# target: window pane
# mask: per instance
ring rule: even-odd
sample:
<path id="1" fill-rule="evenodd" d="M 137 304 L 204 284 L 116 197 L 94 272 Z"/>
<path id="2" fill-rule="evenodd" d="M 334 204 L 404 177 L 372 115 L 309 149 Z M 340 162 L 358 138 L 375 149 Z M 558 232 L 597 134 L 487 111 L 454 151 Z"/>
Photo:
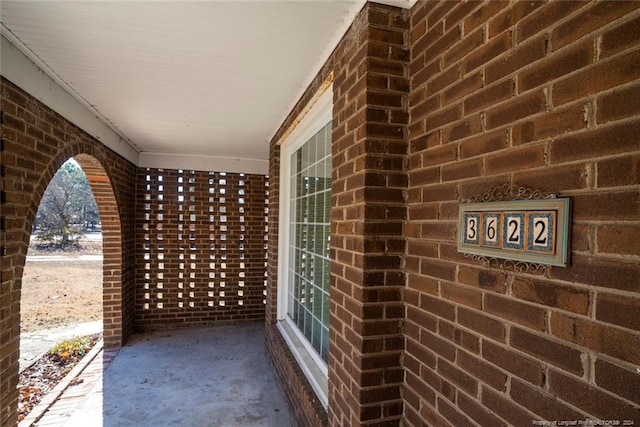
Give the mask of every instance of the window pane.
<path id="1" fill-rule="evenodd" d="M 290 181 L 292 185 L 289 202 L 292 222 L 289 246 L 295 254 L 289 267 L 291 278 L 288 291 L 291 296 L 289 300 L 288 313 L 320 356 L 326 361 L 328 360 L 329 290 L 329 248 L 328 241 L 330 233 L 331 141 L 331 124 L 330 122 L 291 156 L 292 161 Z"/>

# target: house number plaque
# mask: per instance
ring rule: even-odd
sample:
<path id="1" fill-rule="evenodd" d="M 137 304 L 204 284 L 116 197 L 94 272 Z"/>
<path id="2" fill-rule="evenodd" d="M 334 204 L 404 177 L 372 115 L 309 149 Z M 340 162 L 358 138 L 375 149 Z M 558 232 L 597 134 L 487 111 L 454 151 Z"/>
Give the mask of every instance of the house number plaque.
<path id="1" fill-rule="evenodd" d="M 568 249 L 570 204 L 568 198 L 537 199 L 466 203 L 460 204 L 458 231 L 458 251 L 467 254 L 545 265 L 566 266 L 568 261 Z"/>

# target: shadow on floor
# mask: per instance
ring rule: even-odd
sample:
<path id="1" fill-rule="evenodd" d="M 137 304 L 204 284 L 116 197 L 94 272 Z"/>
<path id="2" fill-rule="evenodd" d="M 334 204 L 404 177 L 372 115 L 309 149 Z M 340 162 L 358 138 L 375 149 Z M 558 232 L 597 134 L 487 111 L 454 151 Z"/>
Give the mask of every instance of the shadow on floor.
<path id="1" fill-rule="evenodd" d="M 294 426 L 285 398 L 276 381 L 275 372 L 264 346 L 264 326 L 261 322 L 241 325 L 188 329 L 164 330 L 133 337 L 101 374 L 101 379 L 90 379 L 91 369 L 86 370 L 87 382 L 81 381 L 78 390 L 92 382 L 96 384 L 85 391 L 81 404 L 64 418 L 64 426 L 189 426 L 278 426 Z M 65 405 L 64 393 L 48 412 L 52 415 L 57 414 L 56 405 Z M 38 425 L 48 425 L 46 414 Z M 71 386 L 65 393 L 71 396 L 75 387 Z M 101 370 L 97 363 L 102 364 L 102 358 L 96 358 L 96 366 Z"/>

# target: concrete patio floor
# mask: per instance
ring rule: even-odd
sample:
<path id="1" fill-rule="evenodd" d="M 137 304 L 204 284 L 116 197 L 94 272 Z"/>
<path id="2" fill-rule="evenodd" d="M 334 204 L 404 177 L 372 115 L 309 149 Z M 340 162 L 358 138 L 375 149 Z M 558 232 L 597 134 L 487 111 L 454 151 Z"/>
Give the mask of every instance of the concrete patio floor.
<path id="1" fill-rule="evenodd" d="M 69 377 L 67 386 L 37 421 L 28 424 L 40 427 L 51 426 L 212 426 L 295 426 L 285 398 L 276 381 L 274 369 L 267 354 L 264 342 L 264 326 L 261 322 L 248 324 L 202 328 L 164 330 L 133 336 L 129 343 L 118 351 L 95 351 L 92 359 L 75 379 Z"/>

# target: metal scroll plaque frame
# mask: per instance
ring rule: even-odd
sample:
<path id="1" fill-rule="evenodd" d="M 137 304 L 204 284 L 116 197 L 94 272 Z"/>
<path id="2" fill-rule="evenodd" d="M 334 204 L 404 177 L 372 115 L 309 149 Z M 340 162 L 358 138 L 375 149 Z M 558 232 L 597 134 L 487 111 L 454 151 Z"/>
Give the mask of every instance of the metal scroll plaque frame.
<path id="1" fill-rule="evenodd" d="M 570 198 L 558 198 L 556 194 L 546 193 L 513 185 L 504 185 L 495 188 L 475 198 L 461 204 L 459 210 L 458 237 L 458 251 L 490 268 L 520 272 L 534 272 L 540 270 L 546 270 L 551 266 L 565 266 L 569 263 L 570 221 Z"/>

